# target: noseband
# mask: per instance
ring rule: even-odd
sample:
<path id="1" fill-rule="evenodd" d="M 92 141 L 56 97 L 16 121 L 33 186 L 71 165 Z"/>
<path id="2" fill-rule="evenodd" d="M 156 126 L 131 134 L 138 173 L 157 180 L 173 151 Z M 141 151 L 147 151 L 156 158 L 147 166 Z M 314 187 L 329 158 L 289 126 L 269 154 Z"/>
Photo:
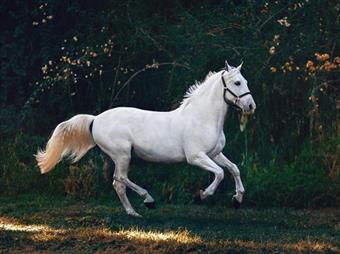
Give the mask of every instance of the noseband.
<path id="1" fill-rule="evenodd" d="M 224 101 L 229 105 L 234 106 L 242 110 L 237 104 L 238 101 L 243 97 L 247 95 L 251 95 L 250 91 L 242 94 L 238 96 L 233 91 L 228 88 L 223 76 L 226 70 L 222 72 L 221 77 L 223 85 L 224 90 L 223 95 Z M 226 93 L 228 92 L 235 97 L 235 100 L 233 101 L 228 100 L 226 96 Z"/>

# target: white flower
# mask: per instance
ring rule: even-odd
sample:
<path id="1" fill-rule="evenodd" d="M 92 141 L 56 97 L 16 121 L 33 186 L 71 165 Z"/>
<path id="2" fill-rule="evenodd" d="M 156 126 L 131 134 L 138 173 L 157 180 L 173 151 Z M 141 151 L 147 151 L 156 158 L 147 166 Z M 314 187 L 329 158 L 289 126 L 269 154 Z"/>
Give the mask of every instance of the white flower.
<path id="1" fill-rule="evenodd" d="M 287 17 L 286 16 L 281 19 L 277 20 L 278 23 L 282 26 L 289 27 L 291 25 L 288 21 Z"/>

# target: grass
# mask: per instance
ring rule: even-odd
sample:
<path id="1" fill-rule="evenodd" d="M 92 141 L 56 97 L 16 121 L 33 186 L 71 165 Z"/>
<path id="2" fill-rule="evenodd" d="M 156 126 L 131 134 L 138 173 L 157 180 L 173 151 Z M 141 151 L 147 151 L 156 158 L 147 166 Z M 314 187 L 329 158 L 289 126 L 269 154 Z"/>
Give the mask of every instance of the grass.
<path id="1" fill-rule="evenodd" d="M 126 216 L 115 196 L 112 200 L 91 200 L 86 202 L 73 199 L 34 195 L 15 197 L 0 197 L 0 253 L 103 253 L 340 253 L 340 209 L 306 210 L 282 209 L 245 209 L 235 210 L 221 206 L 193 205 L 161 205 L 155 210 L 148 210 L 141 204 L 134 202 L 137 211 L 143 214 L 144 218 L 133 218 Z"/>

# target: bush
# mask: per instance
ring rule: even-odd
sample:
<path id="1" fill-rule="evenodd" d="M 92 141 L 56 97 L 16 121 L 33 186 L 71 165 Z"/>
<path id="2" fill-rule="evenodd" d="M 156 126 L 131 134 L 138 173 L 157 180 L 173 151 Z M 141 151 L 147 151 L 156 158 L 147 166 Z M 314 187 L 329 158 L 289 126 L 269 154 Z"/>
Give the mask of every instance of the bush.
<path id="1" fill-rule="evenodd" d="M 339 148 L 339 141 L 330 143 L 325 141 L 320 147 L 316 147 L 310 144 L 305 145 L 300 153 L 296 155 L 295 160 L 289 163 L 284 163 L 276 159 L 272 159 L 268 165 L 263 165 L 263 168 L 249 168 L 246 180 L 248 199 L 252 205 L 261 206 L 291 206 L 299 208 L 306 207 L 338 206 L 340 201 L 340 175 L 338 170 L 339 166 L 339 159 L 335 150 Z"/>

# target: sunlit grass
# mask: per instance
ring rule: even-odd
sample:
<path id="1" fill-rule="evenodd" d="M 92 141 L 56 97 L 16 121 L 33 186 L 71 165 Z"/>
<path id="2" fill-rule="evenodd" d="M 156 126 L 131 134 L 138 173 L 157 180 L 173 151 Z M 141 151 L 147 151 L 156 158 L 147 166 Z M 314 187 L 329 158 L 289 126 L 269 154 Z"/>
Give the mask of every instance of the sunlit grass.
<path id="1" fill-rule="evenodd" d="M 263 241 L 227 240 L 205 240 L 185 229 L 176 231 L 170 230 L 163 231 L 151 230 L 143 230 L 138 228 L 122 229 L 114 231 L 107 227 L 80 227 L 65 229 L 56 229 L 44 224 L 27 224 L 13 218 L 7 217 L 0 217 L 0 231 L 24 232 L 28 234 L 28 238 L 36 242 L 45 241 L 65 241 L 71 239 L 76 239 L 76 241 L 95 241 L 98 243 L 102 243 L 116 241 L 128 241 L 128 246 L 133 247 L 134 250 L 143 249 L 147 245 L 150 251 L 156 246 L 153 244 L 164 244 L 173 248 L 184 246 L 203 246 L 209 249 L 244 249 L 256 251 L 267 250 L 274 250 L 279 249 L 287 251 L 305 251 L 322 252 L 328 250 L 336 250 L 336 246 L 329 243 L 310 241 L 300 241 L 289 243 L 271 241 L 261 242 Z"/>
<path id="2" fill-rule="evenodd" d="M 11 231 L 31 232 L 35 232 L 46 231 L 50 230 L 51 229 L 47 226 L 43 225 L 26 225 L 19 223 L 15 220 L 11 218 L 1 217 L 0 218 L 0 230 Z"/>
<path id="3" fill-rule="evenodd" d="M 131 229 L 129 230 L 121 230 L 117 232 L 117 236 L 126 237 L 127 239 L 136 240 L 148 241 L 165 242 L 175 242 L 181 244 L 201 244 L 203 241 L 201 237 L 196 236 L 192 234 L 187 230 L 173 231 L 167 231 L 163 232 L 157 231 L 146 231 L 138 229 Z"/>
<path id="4" fill-rule="evenodd" d="M 336 234 L 340 233 L 337 225 L 340 213 L 335 210 L 314 211 L 302 210 L 283 211 L 279 209 L 274 210 L 261 210 L 245 209 L 238 211 L 211 207 L 197 206 L 189 207 L 194 213 L 186 214 L 187 207 L 163 206 L 154 211 L 145 211 L 145 218 L 137 219 L 126 216 L 122 211 L 109 205 L 97 204 L 88 204 L 77 201 L 65 203 L 58 207 L 61 203 L 55 200 L 56 207 L 49 203 L 41 204 L 39 209 L 30 210 L 26 207 L 38 206 L 32 200 L 29 206 L 23 205 L 23 201 L 15 203 L 0 205 L 0 252 L 24 252 L 29 253 L 43 251 L 51 249 L 77 253 L 89 252 L 126 253 L 183 253 L 187 251 L 191 253 L 273 253 L 337 253 L 339 249 Z"/>
<path id="5" fill-rule="evenodd" d="M 176 242 L 181 244 L 202 243 L 202 239 L 200 237 L 190 234 L 189 230 L 168 231 L 164 232 L 156 231 L 147 231 L 136 228 L 127 230 L 120 230 L 116 232 L 104 227 L 87 227 L 89 228 L 80 227 L 73 229 L 54 229 L 47 225 L 39 224 L 27 224 L 23 223 L 18 220 L 8 217 L 0 217 L 0 231 L 5 231 L 24 232 L 31 233 L 31 239 L 41 241 L 56 239 L 61 240 L 71 236 L 73 236 L 79 239 L 92 238 L 105 238 L 120 239 L 125 238 L 130 240 L 164 242 Z"/>
<path id="6" fill-rule="evenodd" d="M 319 242 L 315 241 L 300 241 L 291 243 L 283 242 L 265 241 L 267 242 L 249 240 L 251 241 L 238 240 L 234 241 L 224 240 L 226 241 L 212 241 L 207 244 L 214 248 L 232 248 L 252 250 L 256 251 L 267 250 L 274 250 L 295 251 L 299 251 L 304 252 L 309 251 L 322 252 L 328 250 L 336 250 L 337 248 L 336 246 L 328 243 Z"/>
<path id="7" fill-rule="evenodd" d="M 47 241 L 53 239 L 55 239 L 58 235 L 67 233 L 66 232 L 66 230 L 62 229 L 54 229 L 47 225 L 37 224 L 27 224 L 23 223 L 18 220 L 12 218 L 6 217 L 0 217 L 0 231 L 26 232 L 32 234 L 29 234 L 30 238 L 33 240 Z"/>

